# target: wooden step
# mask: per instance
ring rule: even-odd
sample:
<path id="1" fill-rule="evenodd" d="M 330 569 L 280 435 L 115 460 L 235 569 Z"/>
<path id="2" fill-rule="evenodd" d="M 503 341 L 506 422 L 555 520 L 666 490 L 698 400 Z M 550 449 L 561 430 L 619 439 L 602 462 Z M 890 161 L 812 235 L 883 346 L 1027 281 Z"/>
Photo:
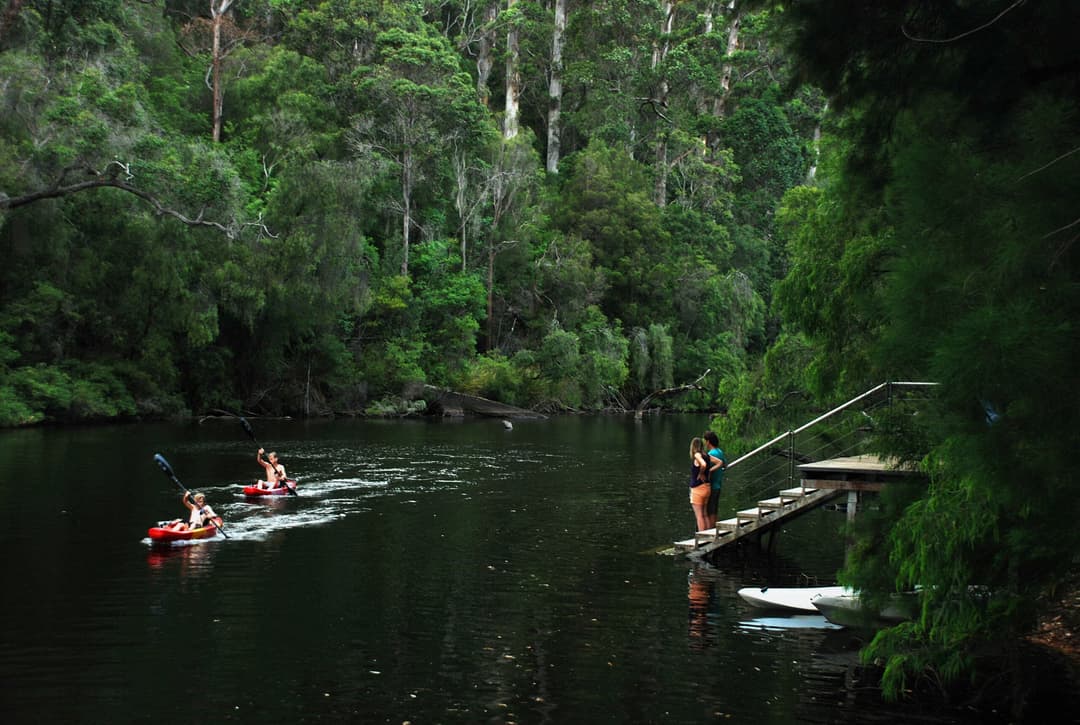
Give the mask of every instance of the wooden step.
<path id="1" fill-rule="evenodd" d="M 718 531 L 714 528 L 695 532 L 694 538 L 686 539 L 673 542 L 673 547 L 678 550 L 685 551 L 691 551 L 705 544 L 710 544 L 720 539 L 730 536 L 732 531 L 725 529 Z"/>
<path id="2" fill-rule="evenodd" d="M 697 532 L 695 535 L 696 546 L 700 546 L 704 544 L 710 544 L 725 538 L 731 536 L 733 532 L 727 529 L 720 528 L 718 529 L 710 529 L 705 531 Z"/>
<path id="3" fill-rule="evenodd" d="M 716 531 L 724 531 L 728 532 L 736 530 L 746 522 L 737 518 L 732 518 L 721 521 L 718 521 L 716 525 Z"/>
<path id="4" fill-rule="evenodd" d="M 761 509 L 777 510 L 783 508 L 793 501 L 788 498 L 777 497 L 759 501 L 757 505 Z"/>
<path id="5" fill-rule="evenodd" d="M 770 509 L 763 512 L 761 508 L 753 508 L 736 512 L 736 518 L 742 521 L 756 521 L 773 512 Z"/>
<path id="6" fill-rule="evenodd" d="M 780 498 L 795 501 L 816 492 L 817 489 L 805 488 L 800 486 L 800 487 L 782 490 L 778 493 Z"/>

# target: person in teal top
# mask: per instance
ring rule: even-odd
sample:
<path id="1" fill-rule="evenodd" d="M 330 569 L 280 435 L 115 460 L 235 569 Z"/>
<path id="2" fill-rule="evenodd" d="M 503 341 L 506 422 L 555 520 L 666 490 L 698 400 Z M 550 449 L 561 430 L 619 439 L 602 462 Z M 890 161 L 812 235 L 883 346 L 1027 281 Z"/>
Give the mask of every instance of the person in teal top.
<path id="1" fill-rule="evenodd" d="M 719 446 L 719 439 L 714 431 L 706 431 L 703 437 L 709 449 L 707 453 L 709 463 L 710 493 L 705 510 L 706 528 L 714 528 L 716 524 L 719 497 L 723 481 L 724 471 L 726 467 L 726 460 L 723 452 Z"/>

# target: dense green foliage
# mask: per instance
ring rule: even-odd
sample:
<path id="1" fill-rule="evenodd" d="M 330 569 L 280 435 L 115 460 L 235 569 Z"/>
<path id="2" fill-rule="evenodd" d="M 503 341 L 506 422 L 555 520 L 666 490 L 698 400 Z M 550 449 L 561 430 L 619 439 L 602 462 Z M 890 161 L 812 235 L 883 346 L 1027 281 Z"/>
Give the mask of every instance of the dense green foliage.
<path id="1" fill-rule="evenodd" d="M 897 1 L 791 3 L 784 20 L 806 76 L 825 90 L 838 111 L 827 129 L 827 184 L 788 192 L 777 221 L 787 243 L 790 272 L 777 289 L 776 306 L 793 333 L 806 334 L 813 350 L 804 385 L 818 393 L 857 392 L 882 379 L 928 379 L 941 383 L 934 409 L 910 418 L 880 441 L 882 452 L 920 460 L 931 480 L 919 494 L 889 495 L 880 514 L 861 521 L 856 551 L 843 573 L 849 582 L 877 596 L 921 586 L 921 617 L 879 634 L 864 654 L 886 662 L 884 685 L 894 696 L 906 691 L 928 672 L 946 687 L 974 678 L 985 684 L 1013 654 L 1020 635 L 1031 630 L 1036 610 L 1074 565 L 1079 544 L 1073 455 L 1080 441 L 1078 306 L 1077 204 L 1080 192 L 1080 53 L 1072 31 L 1080 20 L 1076 3 L 940 3 Z M 1012 669 L 1012 686 L 986 690 L 1022 706 L 1022 672 Z"/>
<path id="2" fill-rule="evenodd" d="M 782 90 L 790 69 L 766 40 L 771 16 L 704 2 L 571 2 L 563 41 L 559 173 L 545 173 L 554 17 L 553 3 L 376 2 L 369 0 L 237 0 L 215 21 L 212 3 L 60 3 L 26 0 L 0 26 L 0 257 L 0 425 L 234 410 L 312 414 L 404 409 L 396 399 L 418 382 L 450 386 L 541 409 L 630 407 L 658 388 L 689 382 L 711 368 L 706 394 L 659 399 L 661 405 L 717 407 L 769 342 L 767 305 L 780 263 L 772 213 L 783 192 L 806 177 L 813 133 L 825 104 L 812 89 Z M 511 93 L 520 99 L 520 132 L 503 132 L 504 102 Z M 213 141 L 214 77 L 220 77 L 221 142 Z M 517 74 L 508 72 L 507 33 L 513 27 L 518 37 Z M 742 27 L 737 53 L 727 54 L 728 28 Z"/>

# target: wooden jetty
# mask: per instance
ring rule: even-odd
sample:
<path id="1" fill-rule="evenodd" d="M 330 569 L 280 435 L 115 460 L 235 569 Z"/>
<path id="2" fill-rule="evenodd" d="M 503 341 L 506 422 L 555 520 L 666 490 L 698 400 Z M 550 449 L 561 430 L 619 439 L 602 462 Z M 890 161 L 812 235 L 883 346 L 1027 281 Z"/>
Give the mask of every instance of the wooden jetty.
<path id="1" fill-rule="evenodd" d="M 781 490 L 776 497 L 758 501 L 756 506 L 736 512 L 735 517 L 716 522 L 716 528 L 695 532 L 693 538 L 674 542 L 674 548 L 693 557 L 700 557 L 751 535 L 761 534 L 777 525 L 839 496 L 844 492 L 848 492 L 848 517 L 853 519 L 861 492 L 878 492 L 887 483 L 914 479 L 915 471 L 899 467 L 894 463 L 875 456 L 863 455 L 824 460 L 800 465 L 801 483 L 797 487 Z"/>
<path id="2" fill-rule="evenodd" d="M 861 455 L 827 460 L 799 465 L 803 486 L 815 489 L 848 493 L 847 512 L 849 521 L 855 518 L 862 492 L 879 492 L 889 483 L 921 481 L 925 478 L 913 467 L 899 465 L 896 461 L 886 460 L 870 455 Z"/>

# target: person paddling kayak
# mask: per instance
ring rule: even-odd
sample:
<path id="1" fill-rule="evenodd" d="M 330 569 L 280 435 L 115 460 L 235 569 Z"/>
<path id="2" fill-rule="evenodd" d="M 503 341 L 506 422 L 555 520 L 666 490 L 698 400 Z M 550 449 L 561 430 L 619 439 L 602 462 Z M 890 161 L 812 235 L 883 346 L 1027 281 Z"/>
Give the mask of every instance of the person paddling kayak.
<path id="1" fill-rule="evenodd" d="M 193 497 L 189 491 L 185 491 L 181 501 L 190 510 L 189 519 L 186 523 L 180 519 L 176 519 L 164 526 L 175 531 L 184 531 L 213 525 L 211 519 L 216 519 L 220 527 L 222 520 L 206 502 L 204 493 L 196 493 Z"/>
<path id="2" fill-rule="evenodd" d="M 267 459 L 262 459 L 265 452 L 264 448 L 258 448 L 257 461 L 265 470 L 266 474 L 266 480 L 258 480 L 255 485 L 261 489 L 274 489 L 286 486 L 287 476 L 284 465 L 279 462 L 276 452 L 271 452 L 267 455 Z"/>

